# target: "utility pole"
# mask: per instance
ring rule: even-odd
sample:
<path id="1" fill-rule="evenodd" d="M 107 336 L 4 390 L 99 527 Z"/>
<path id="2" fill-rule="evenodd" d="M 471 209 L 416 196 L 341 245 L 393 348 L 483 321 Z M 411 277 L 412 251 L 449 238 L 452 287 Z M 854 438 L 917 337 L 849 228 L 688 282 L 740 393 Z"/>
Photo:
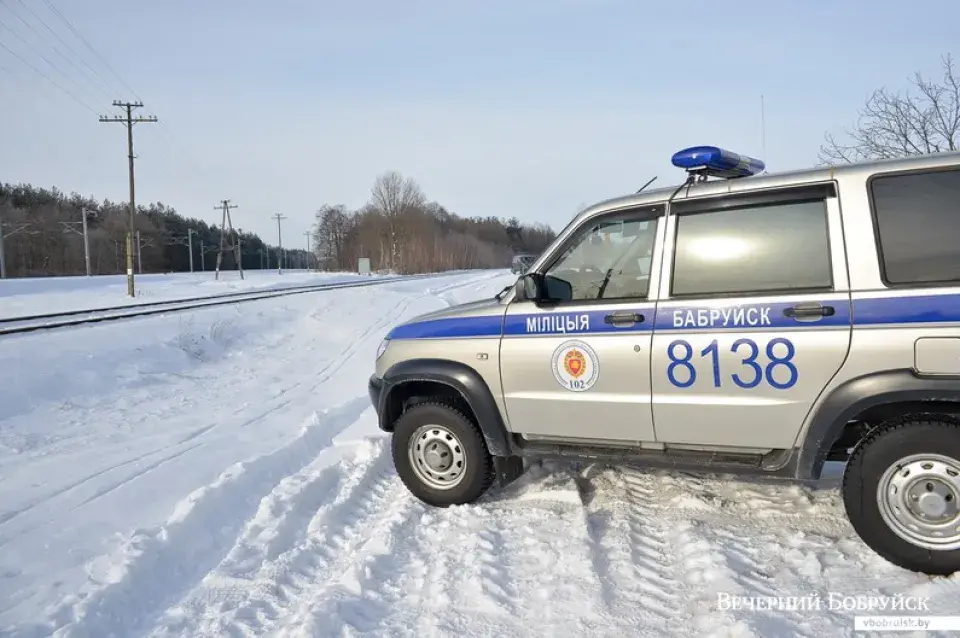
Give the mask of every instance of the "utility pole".
<path id="1" fill-rule="evenodd" d="M 82 232 L 73 227 L 79 222 L 60 222 L 64 227 L 64 232 L 71 231 L 82 235 L 83 239 L 85 266 L 86 276 L 92 276 L 90 260 L 88 233 L 87 216 L 91 214 L 96 217 L 97 211 L 83 207 L 81 210 L 82 221 L 80 223 L 82 227 Z"/>
<path id="2" fill-rule="evenodd" d="M 144 105 L 140 102 L 131 103 L 114 100 L 112 105 L 126 109 L 126 117 L 116 116 L 108 117 L 100 116 L 99 122 L 118 122 L 124 124 L 127 128 L 129 171 L 129 188 L 130 192 L 129 213 L 129 228 L 126 239 L 127 255 L 127 264 L 128 294 L 131 298 L 135 296 L 132 242 L 135 225 L 135 198 L 134 175 L 133 130 L 133 125 L 137 123 L 158 121 L 155 116 L 133 118 L 132 114 L 133 108 L 139 108 Z"/>
<path id="3" fill-rule="evenodd" d="M 287 218 L 280 213 L 277 213 L 271 217 L 277 220 L 278 230 L 278 246 L 279 250 L 278 257 L 278 274 L 282 274 L 282 250 L 283 252 L 282 243 L 281 220 Z"/>
<path id="4" fill-rule="evenodd" d="M 188 239 L 189 261 L 189 268 L 191 273 L 195 272 L 194 271 L 194 267 L 192 245 L 192 235 L 195 231 L 191 228 L 188 228 Z"/>
<path id="5" fill-rule="evenodd" d="M 0 278 L 5 279 L 7 277 L 4 248 L 4 233 L 2 221 L 0 219 Z M 26 232 L 26 234 L 38 234 L 40 231 L 26 231 L 30 226 L 29 222 L 21 224 L 13 230 L 7 233 L 6 238 L 17 234 L 21 232 Z"/>
<path id="6" fill-rule="evenodd" d="M 205 271 L 205 267 L 204 248 L 203 242 L 201 239 L 200 244 L 201 268 L 202 271 Z"/>
<path id="7" fill-rule="evenodd" d="M 303 234 L 307 237 L 307 253 L 306 257 L 307 261 L 307 272 L 311 272 L 312 268 L 312 261 L 311 257 L 310 248 L 311 232 L 306 230 Z"/>
<path id="8" fill-rule="evenodd" d="M 88 277 L 92 275 L 91 269 L 90 258 L 88 235 L 87 215 L 92 213 L 95 217 L 98 212 L 83 207 L 81 210 L 83 239 L 84 245 L 84 250 L 86 273 Z"/>
<path id="9" fill-rule="evenodd" d="M 216 264 L 216 273 L 215 278 L 219 279 L 220 268 L 224 247 L 225 229 L 228 225 L 231 236 L 231 247 L 234 253 L 236 265 L 239 271 L 241 279 L 244 279 L 241 260 L 241 256 L 239 250 L 239 232 L 237 237 L 238 243 L 233 245 L 232 236 L 233 230 L 232 219 L 229 213 L 230 209 L 237 208 L 237 205 L 231 204 L 229 199 L 223 199 L 220 204 L 214 208 L 222 211 L 222 222 L 220 228 L 220 244 Z"/>
<path id="10" fill-rule="evenodd" d="M 136 246 L 138 270 L 141 275 L 143 273 L 142 262 L 142 247 L 150 247 L 154 245 L 154 239 L 149 239 L 144 242 L 141 239 L 141 233 L 138 229 L 135 234 L 136 238 Z"/>
<path id="11" fill-rule="evenodd" d="M 6 270 L 5 258 L 4 249 L 4 238 L 2 220 L 0 220 L 0 278 L 4 279 L 7 277 Z"/>

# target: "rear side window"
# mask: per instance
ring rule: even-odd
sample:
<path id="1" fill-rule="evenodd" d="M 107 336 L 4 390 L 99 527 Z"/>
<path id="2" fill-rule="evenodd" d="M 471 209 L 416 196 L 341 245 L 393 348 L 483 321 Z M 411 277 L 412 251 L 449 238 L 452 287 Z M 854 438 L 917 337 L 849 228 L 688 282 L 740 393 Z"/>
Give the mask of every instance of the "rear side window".
<path id="1" fill-rule="evenodd" d="M 832 281 L 826 203 L 820 200 L 812 201 L 776 203 L 688 214 L 678 216 L 671 294 L 675 296 L 707 296 L 711 295 L 742 296 L 783 292 L 831 289 Z"/>
<path id="2" fill-rule="evenodd" d="M 888 284 L 899 285 L 940 283 L 954 285 L 960 282 L 960 170 L 941 170 L 907 175 L 893 175 L 874 178 L 870 184 L 884 279 Z"/>

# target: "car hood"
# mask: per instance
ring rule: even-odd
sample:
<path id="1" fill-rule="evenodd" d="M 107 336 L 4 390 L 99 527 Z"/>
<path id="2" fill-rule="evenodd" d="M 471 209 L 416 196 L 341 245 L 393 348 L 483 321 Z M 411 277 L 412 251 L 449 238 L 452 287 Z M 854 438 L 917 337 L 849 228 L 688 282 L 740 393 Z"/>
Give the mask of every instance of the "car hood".
<path id="1" fill-rule="evenodd" d="M 469 302 L 422 314 L 412 318 L 402 323 L 396 324 L 388 337 L 397 333 L 399 329 L 417 324 L 440 321 L 450 319 L 464 319 L 472 317 L 501 317 L 507 308 L 498 300 L 494 298 L 484 300 Z"/>
<path id="2" fill-rule="evenodd" d="M 411 319 L 405 323 L 417 323 L 425 321 L 455 317 L 461 317 L 479 315 L 499 315 L 503 313 L 505 308 L 501 302 L 492 298 L 484 300 L 463 303 L 435 311 L 428 312 Z"/>

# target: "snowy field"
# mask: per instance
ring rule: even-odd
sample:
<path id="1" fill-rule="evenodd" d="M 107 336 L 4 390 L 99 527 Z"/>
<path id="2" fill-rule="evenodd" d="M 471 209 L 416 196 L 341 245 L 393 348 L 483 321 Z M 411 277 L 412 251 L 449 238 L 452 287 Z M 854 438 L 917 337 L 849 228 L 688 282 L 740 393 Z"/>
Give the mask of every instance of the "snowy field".
<path id="1" fill-rule="evenodd" d="M 915 575 L 886 563 L 860 542 L 846 520 L 834 475 L 815 487 L 568 464 L 534 466 L 520 481 L 472 506 L 431 510 L 408 495 L 393 471 L 387 439 L 378 432 L 366 388 L 378 343 L 394 323 L 423 312 L 494 294 L 516 278 L 502 271 L 480 272 L 260 301 L 124 322 L 0 339 L 0 635 L 109 637 L 282 636 L 851 636 L 855 612 L 830 606 L 844 597 L 900 594 L 928 598 L 928 615 L 960 615 L 960 581 Z M 717 595 L 821 597 L 821 610 L 724 609 Z M 34 297 L 83 296 L 54 289 Z"/>
<path id="2" fill-rule="evenodd" d="M 284 270 L 281 275 L 275 270 L 247 270 L 241 280 L 239 272 L 222 270 L 217 280 L 213 271 L 203 272 L 135 275 L 135 298 L 127 296 L 127 275 L 108 275 L 88 277 L 54 277 L 12 278 L 0 280 L 0 318 L 72 310 L 132 305 L 159 301 L 190 298 L 229 293 L 361 280 L 368 280 L 372 277 L 351 273 L 310 272 L 305 270 Z"/>

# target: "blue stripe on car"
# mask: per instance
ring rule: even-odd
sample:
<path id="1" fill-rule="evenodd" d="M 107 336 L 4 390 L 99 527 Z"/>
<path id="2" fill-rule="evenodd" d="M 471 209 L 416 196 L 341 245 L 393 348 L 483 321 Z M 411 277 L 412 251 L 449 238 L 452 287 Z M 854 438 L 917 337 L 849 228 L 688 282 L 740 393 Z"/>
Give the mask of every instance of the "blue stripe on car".
<path id="1" fill-rule="evenodd" d="M 501 314 L 443 318 L 398 325 L 387 336 L 391 339 L 408 339 L 580 334 L 643 333 L 655 329 L 663 331 L 740 331 L 755 328 L 818 329 L 851 325 L 850 303 L 843 299 L 831 299 L 820 302 L 834 308 L 834 314 L 812 321 L 799 321 L 784 314 L 784 310 L 800 303 L 811 303 L 810 298 L 800 301 L 704 306 L 692 305 L 661 308 L 655 312 L 653 304 L 633 306 L 617 306 L 604 310 L 548 312 L 505 316 Z M 960 294 L 947 294 L 853 299 L 853 326 L 960 322 Z M 644 316 L 644 321 L 629 325 L 616 325 L 604 322 L 605 316 L 615 312 L 634 312 Z"/>

